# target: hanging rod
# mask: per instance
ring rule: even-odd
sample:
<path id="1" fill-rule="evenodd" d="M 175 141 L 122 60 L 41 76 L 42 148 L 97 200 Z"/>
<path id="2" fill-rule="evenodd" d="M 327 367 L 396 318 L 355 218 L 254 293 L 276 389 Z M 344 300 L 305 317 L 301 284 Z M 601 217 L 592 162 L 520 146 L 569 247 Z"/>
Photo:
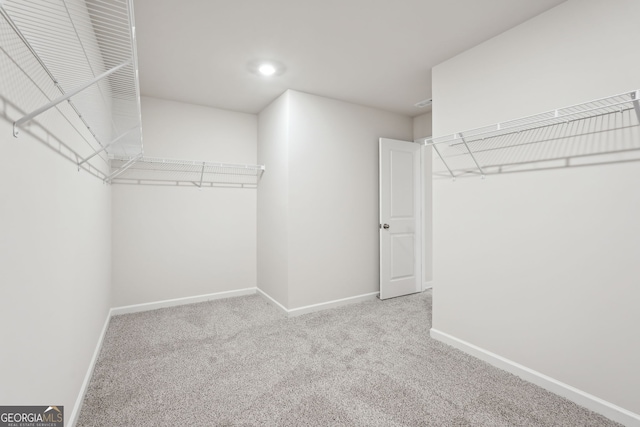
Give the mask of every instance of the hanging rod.
<path id="1" fill-rule="evenodd" d="M 542 113 L 438 137 L 417 138 L 416 143 L 432 147 L 444 165 L 449 175 L 455 180 L 460 174 L 472 172 L 467 166 L 463 172 L 456 174 L 458 170 L 451 166 L 451 159 L 459 160 L 465 156 L 470 159 L 478 174 L 484 178 L 486 166 L 501 167 L 500 163 L 485 164 L 480 157 L 490 151 L 496 151 L 543 142 L 547 143 L 553 139 L 566 139 L 577 136 L 581 129 L 570 127 L 575 123 L 583 123 L 596 118 L 603 118 L 615 114 L 632 114 L 625 118 L 626 122 L 616 124 L 617 128 L 640 126 L 640 90 L 632 91 Z M 529 162 L 544 161 L 548 159 L 541 158 Z M 548 136 L 552 129 L 555 133 L 554 137 Z M 606 151 L 600 151 L 593 154 L 606 154 Z M 564 126 L 563 131 L 558 131 L 558 126 Z M 527 135 L 527 139 L 523 139 L 523 135 Z M 599 129 L 598 132 L 607 129 Z"/>

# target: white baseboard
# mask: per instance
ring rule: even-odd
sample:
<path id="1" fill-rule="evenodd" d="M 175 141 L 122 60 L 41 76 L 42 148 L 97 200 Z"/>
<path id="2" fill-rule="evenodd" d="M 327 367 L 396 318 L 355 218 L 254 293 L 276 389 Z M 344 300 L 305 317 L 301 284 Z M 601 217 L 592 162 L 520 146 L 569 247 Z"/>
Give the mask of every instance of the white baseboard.
<path id="1" fill-rule="evenodd" d="M 288 309 L 287 309 L 281 304 L 276 300 L 268 294 L 259 288 L 257 288 L 257 293 L 263 296 L 271 303 L 286 315 L 288 315 Z"/>
<path id="2" fill-rule="evenodd" d="M 378 296 L 379 292 L 370 293 L 336 300 L 334 300 L 322 303 L 305 306 L 288 310 L 288 316 L 292 317 L 319 311 L 337 307 L 355 303 L 373 300 Z"/>
<path id="3" fill-rule="evenodd" d="M 288 309 L 281 304 L 272 297 L 258 287 L 257 292 L 263 296 L 284 313 L 288 317 L 293 317 L 314 312 L 360 302 L 369 300 L 373 300 L 378 296 L 379 292 L 370 293 L 321 303 L 300 307 L 292 309 Z"/>
<path id="4" fill-rule="evenodd" d="M 422 290 L 423 292 L 425 291 L 433 288 L 433 281 L 424 281 L 422 286 Z"/>
<path id="5" fill-rule="evenodd" d="M 244 288 L 246 289 L 234 290 L 202 295 L 160 301 L 126 306 L 116 307 L 111 309 L 111 315 L 118 315 L 141 312 L 163 308 L 208 301 L 213 300 L 241 296 L 255 294 L 258 288 Z"/>
<path id="6" fill-rule="evenodd" d="M 76 423 L 92 376 L 98 356 L 99 356 L 106 333 L 112 314 L 110 309 L 99 337 L 93 354 L 91 359 L 83 382 L 72 412 L 67 423 L 70 427 L 74 427 Z"/>
<path id="7" fill-rule="evenodd" d="M 432 338 L 454 347 L 499 368 L 516 375 L 523 379 L 570 400 L 586 408 L 624 425 L 630 427 L 640 427 L 640 415 L 620 407 L 541 373 L 472 344 L 440 331 L 433 328 L 429 332 Z"/>

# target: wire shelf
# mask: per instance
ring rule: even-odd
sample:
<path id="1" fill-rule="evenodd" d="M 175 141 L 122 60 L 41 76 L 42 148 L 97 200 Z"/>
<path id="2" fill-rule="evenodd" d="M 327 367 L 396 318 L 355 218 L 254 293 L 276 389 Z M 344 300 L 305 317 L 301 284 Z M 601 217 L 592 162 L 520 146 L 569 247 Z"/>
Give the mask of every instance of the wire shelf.
<path id="1" fill-rule="evenodd" d="M 256 188 L 266 168 L 262 165 L 231 164 L 184 160 L 177 160 L 143 157 L 111 157 L 111 164 L 112 175 L 106 181 L 115 184 L 158 185 L 171 186 L 226 187 Z"/>
<path id="2" fill-rule="evenodd" d="M 138 70 L 132 0 L 2 0 L 0 4 L 0 28 L 4 36 L 1 53 L 10 58 L 12 67 L 21 72 L 40 92 L 41 99 L 39 108 L 34 109 L 31 102 L 16 107 L 23 115 L 14 122 L 14 137 L 21 132 L 30 132 L 35 126 L 42 126 L 44 112 L 57 110 L 84 140 L 84 146 L 71 148 L 72 154 L 79 168 L 90 169 L 92 162 L 108 163 L 108 155 L 134 156 L 142 152 L 142 138 Z"/>
<path id="3" fill-rule="evenodd" d="M 561 165 L 568 166 L 587 163 L 583 159 L 588 157 L 627 153 L 640 149 L 640 90 L 637 90 L 539 114 L 434 138 L 425 138 L 415 141 L 432 147 L 445 168 L 434 171 L 434 175 L 457 178 L 466 175 L 481 175 L 501 173 L 507 170 L 526 170 L 526 165 Z"/>

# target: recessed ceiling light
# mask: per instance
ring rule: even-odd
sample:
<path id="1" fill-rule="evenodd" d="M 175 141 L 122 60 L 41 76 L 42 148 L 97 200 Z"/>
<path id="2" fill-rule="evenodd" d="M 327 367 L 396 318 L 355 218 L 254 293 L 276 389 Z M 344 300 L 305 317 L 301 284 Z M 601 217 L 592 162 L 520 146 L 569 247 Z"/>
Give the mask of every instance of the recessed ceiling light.
<path id="1" fill-rule="evenodd" d="M 270 76 L 276 73 L 276 69 L 272 64 L 267 63 L 260 65 L 258 68 L 259 73 L 265 76 Z"/>
<path id="2" fill-rule="evenodd" d="M 251 73 L 261 77 L 271 77 L 280 76 L 284 74 L 287 68 L 282 63 L 275 60 L 269 59 L 258 59 L 252 61 L 247 64 L 247 70 Z"/>

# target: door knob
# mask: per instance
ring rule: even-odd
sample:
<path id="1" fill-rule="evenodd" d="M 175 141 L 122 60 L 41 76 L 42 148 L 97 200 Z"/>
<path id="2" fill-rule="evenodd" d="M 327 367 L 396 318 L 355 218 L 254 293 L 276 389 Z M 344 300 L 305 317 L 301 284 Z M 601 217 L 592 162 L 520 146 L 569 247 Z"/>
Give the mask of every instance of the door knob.
<path id="1" fill-rule="evenodd" d="M 390 227 L 390 225 L 385 223 L 383 226 L 384 229 L 389 229 Z"/>

